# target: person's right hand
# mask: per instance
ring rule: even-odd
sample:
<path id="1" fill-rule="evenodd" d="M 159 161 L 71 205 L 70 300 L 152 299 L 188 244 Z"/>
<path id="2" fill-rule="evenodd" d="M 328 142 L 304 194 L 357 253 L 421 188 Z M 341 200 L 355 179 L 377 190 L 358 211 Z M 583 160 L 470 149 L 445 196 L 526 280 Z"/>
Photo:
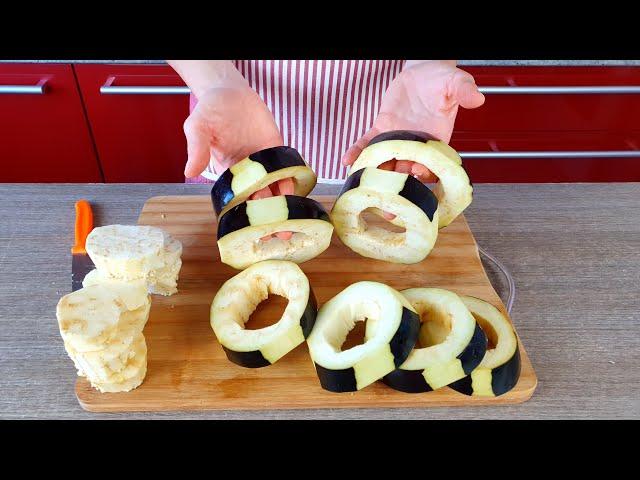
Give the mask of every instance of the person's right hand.
<path id="1" fill-rule="evenodd" d="M 266 148 L 283 145 L 283 140 L 270 111 L 254 90 L 243 86 L 216 87 L 208 90 L 199 98 L 195 108 L 185 122 L 184 129 L 187 140 L 188 161 L 185 170 L 185 176 L 190 177 L 199 175 L 206 167 L 211 159 L 218 174 L 250 154 Z M 281 180 L 258 191 L 249 197 L 253 200 L 278 195 L 294 194 L 293 180 L 289 178 Z M 275 237 L 285 240 L 291 238 L 292 232 L 284 231 L 265 236 L 263 242 Z"/>
<path id="2" fill-rule="evenodd" d="M 186 136 L 188 158 L 184 173 L 187 178 L 196 177 L 203 172 L 211 160 L 218 174 L 252 153 L 266 148 L 283 145 L 283 140 L 271 113 L 266 105 L 254 90 L 247 85 L 220 85 L 206 90 L 198 96 L 198 103 L 184 123 L 184 131 Z"/>

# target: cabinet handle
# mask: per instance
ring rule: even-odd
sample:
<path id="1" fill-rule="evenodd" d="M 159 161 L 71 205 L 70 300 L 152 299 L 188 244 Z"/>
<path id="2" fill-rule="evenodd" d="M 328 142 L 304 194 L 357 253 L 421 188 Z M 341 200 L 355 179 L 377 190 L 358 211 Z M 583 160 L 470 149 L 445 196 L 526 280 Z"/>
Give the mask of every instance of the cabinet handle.
<path id="1" fill-rule="evenodd" d="M 522 87 L 482 86 L 478 89 L 484 94 L 501 94 L 505 95 L 526 94 L 640 94 L 640 86 L 554 86 L 544 87 L 536 86 Z M 186 95 L 190 93 L 189 87 L 185 86 L 113 86 L 109 81 L 100 87 L 100 93 L 105 94 L 136 94 L 149 95 L 153 94 L 176 95 Z"/>
<path id="2" fill-rule="evenodd" d="M 504 94 L 508 95 L 513 94 L 640 94 L 640 86 L 486 86 L 484 87 L 478 87 L 480 91 L 485 94 Z"/>
<path id="3" fill-rule="evenodd" d="M 42 78 L 37 84 L 33 85 L 0 85 L 0 94 L 17 94 L 24 95 L 22 94 L 33 95 L 42 95 L 46 93 L 47 89 L 47 82 L 48 78 Z"/>
<path id="4" fill-rule="evenodd" d="M 459 152 L 460 156 L 467 159 L 472 158 L 480 159 L 489 158 L 519 158 L 523 159 L 528 158 L 617 158 L 640 158 L 640 150 L 613 150 L 611 151 L 524 151 L 474 152 Z"/>
<path id="5" fill-rule="evenodd" d="M 117 86 L 111 85 L 116 78 L 112 76 L 107 78 L 105 84 L 100 87 L 100 94 L 123 95 L 186 95 L 190 94 L 190 89 L 186 86 Z"/>

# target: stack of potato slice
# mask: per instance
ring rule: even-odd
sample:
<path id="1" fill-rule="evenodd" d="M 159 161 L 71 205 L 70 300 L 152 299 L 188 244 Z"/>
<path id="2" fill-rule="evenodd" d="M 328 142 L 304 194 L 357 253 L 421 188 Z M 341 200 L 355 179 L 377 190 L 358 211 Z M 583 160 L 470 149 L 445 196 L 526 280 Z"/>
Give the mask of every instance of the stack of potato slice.
<path id="1" fill-rule="evenodd" d="M 132 390 L 141 384 L 146 374 L 147 360 L 147 348 L 142 332 L 148 318 L 151 304 L 144 282 L 100 284 L 86 287 L 64 296 L 59 302 L 57 308 L 57 319 L 67 352 L 74 362 L 80 376 L 86 377 L 95 388 L 102 392 L 118 392 Z"/>
<path id="2" fill-rule="evenodd" d="M 149 293 L 159 294 L 167 296 L 177 293 L 177 282 L 181 264 L 182 244 L 160 228 L 149 226 L 117 225 L 109 225 L 96 228 L 88 235 L 86 243 L 87 252 L 96 266 L 96 270 L 89 273 L 83 282 L 84 286 L 111 280 L 126 282 L 142 280 L 146 283 Z"/>
<path id="3" fill-rule="evenodd" d="M 57 305 L 57 316 L 60 330 L 67 352 L 74 362 L 80 376 L 86 377 L 95 388 L 102 392 L 119 392 L 132 390 L 141 384 L 146 374 L 147 360 L 147 346 L 142 332 L 149 315 L 151 303 L 149 293 L 171 295 L 177 292 L 177 282 L 181 264 L 182 244 L 159 228 L 147 226 L 110 225 L 93 229 L 87 238 L 86 249 L 96 268 L 85 277 L 82 288 L 62 298 Z"/>

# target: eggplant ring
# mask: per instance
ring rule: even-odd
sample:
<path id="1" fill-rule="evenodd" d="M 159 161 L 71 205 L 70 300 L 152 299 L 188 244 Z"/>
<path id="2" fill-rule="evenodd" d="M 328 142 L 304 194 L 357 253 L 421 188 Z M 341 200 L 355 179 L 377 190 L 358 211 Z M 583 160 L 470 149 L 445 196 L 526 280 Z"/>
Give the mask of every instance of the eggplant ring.
<path id="1" fill-rule="evenodd" d="M 462 300 L 490 339 L 490 344 L 493 348 L 488 349 L 480 364 L 472 371 L 470 375 L 448 386 L 461 393 L 474 396 L 499 396 L 509 391 L 517 384 L 521 370 L 521 363 L 517 337 L 509 320 L 495 307 L 489 303 L 474 297 L 461 296 Z"/>
<path id="2" fill-rule="evenodd" d="M 310 333 L 314 325 L 317 311 L 317 303 L 306 276 L 297 264 L 291 262 L 272 260 L 255 264 L 225 282 L 216 294 L 211 306 L 210 315 L 211 327 L 230 361 L 244 367 L 255 368 L 271 365 L 302 343 Z M 288 303 L 282 316 L 278 322 L 267 327 L 255 330 L 245 330 L 244 325 L 259 304 L 268 298 L 270 292 L 288 298 Z"/>
<path id="3" fill-rule="evenodd" d="M 425 143 L 431 141 L 440 142 L 437 138 L 425 132 L 402 130 L 395 131 L 391 131 L 382 133 L 373 138 L 368 144 L 367 146 L 390 140 L 395 140 L 416 141 Z M 461 166 L 463 161 L 457 152 L 446 144 L 443 147 L 447 156 Z"/>
<path id="4" fill-rule="evenodd" d="M 315 174 L 296 150 L 290 147 L 280 146 L 259 151 L 235 164 L 224 172 L 215 183 L 211 192 L 213 206 L 218 218 L 234 206 L 247 200 L 252 194 L 276 181 L 287 178 L 294 178 L 294 194 L 298 196 L 305 196 L 309 194 L 316 184 L 317 178 Z"/>
<path id="5" fill-rule="evenodd" d="M 456 151 L 447 144 L 425 134 L 426 140 L 420 140 L 418 136 L 419 132 L 396 131 L 387 132 L 372 139 L 356 160 L 349 170 L 350 174 L 366 167 L 377 167 L 381 164 L 394 158 L 401 160 L 408 160 L 423 164 L 441 180 L 435 185 L 433 192 L 439 200 L 439 229 L 449 225 L 471 203 L 473 189 L 467 173 L 462 166 L 460 157 Z"/>
<path id="6" fill-rule="evenodd" d="M 374 168 L 367 168 L 357 171 L 347 179 L 331 213 L 336 232 L 343 243 L 362 256 L 398 263 L 411 264 L 423 260 L 430 252 L 435 244 L 438 233 L 438 202 L 431 190 L 411 175 Z M 360 215 L 365 209 L 372 209 L 375 214 L 382 215 L 383 209 L 397 215 L 390 223 L 405 228 L 404 232 L 392 232 L 381 227 L 367 224 Z"/>
<path id="7" fill-rule="evenodd" d="M 242 269 L 256 262 L 273 259 L 290 261 L 301 263 L 317 256 L 329 247 L 333 230 L 329 215 L 319 203 L 309 198 L 287 195 L 255 200 L 249 200 L 236 206 L 223 215 L 219 222 L 217 235 L 221 261 L 237 269 Z M 261 237 L 280 231 L 290 231 L 294 234 L 288 241 L 277 238 L 261 242 Z"/>
<path id="8" fill-rule="evenodd" d="M 417 341 L 420 322 L 418 314 L 404 297 L 394 289 L 378 282 L 363 281 L 352 284 L 331 299 L 320 308 L 313 331 L 307 340 L 311 357 L 314 363 L 322 388 L 334 392 L 349 392 L 359 390 L 380 379 L 403 363 Z M 367 320 L 365 342 L 341 352 L 341 346 L 357 321 Z"/>
<path id="9" fill-rule="evenodd" d="M 415 348 L 404 363 L 384 378 L 384 383 L 397 390 L 409 393 L 420 393 L 438 389 L 467 376 L 477 367 L 485 354 L 487 343 L 486 336 L 459 296 L 447 290 L 432 288 L 412 288 L 401 292 L 425 321 L 420 327 L 419 344 L 425 346 Z"/>

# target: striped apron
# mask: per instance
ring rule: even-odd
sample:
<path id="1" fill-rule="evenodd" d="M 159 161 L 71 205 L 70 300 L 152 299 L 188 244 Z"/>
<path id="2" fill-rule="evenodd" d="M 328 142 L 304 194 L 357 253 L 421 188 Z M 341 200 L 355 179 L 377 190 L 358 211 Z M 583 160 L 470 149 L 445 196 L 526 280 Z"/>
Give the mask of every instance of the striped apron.
<path id="1" fill-rule="evenodd" d="M 319 183 L 342 183 L 346 176 L 346 168 L 340 164 L 341 157 L 351 145 L 371 127 L 379 109 L 382 96 L 391 82 L 401 70 L 406 61 L 400 60 L 238 60 L 234 64 L 271 111 L 283 136 L 284 144 L 296 148 L 317 174 Z M 200 177 L 186 180 L 190 183 L 212 183 L 220 173 L 210 164 Z M 192 96 L 190 106 L 191 111 L 197 100 Z"/>

